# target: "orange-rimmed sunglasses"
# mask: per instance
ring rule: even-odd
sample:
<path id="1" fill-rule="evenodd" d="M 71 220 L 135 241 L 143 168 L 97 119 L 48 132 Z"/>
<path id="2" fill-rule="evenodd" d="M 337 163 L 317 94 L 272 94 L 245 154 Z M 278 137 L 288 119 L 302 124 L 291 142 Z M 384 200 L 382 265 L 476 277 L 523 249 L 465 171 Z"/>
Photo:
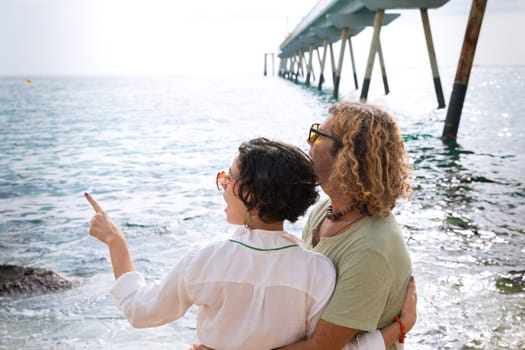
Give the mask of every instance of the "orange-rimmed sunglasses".
<path id="1" fill-rule="evenodd" d="M 231 175 L 225 170 L 218 172 L 216 178 L 216 184 L 217 188 L 219 191 L 224 190 L 226 190 L 227 186 L 234 181 Z"/>

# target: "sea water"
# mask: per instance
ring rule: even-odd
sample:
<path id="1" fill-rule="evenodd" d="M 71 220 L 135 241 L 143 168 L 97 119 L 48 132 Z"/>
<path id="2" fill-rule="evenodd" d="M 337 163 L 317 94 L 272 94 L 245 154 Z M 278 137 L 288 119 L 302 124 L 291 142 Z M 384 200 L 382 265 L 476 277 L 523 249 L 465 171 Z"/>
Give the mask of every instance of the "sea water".
<path id="1" fill-rule="evenodd" d="M 186 349 L 195 340 L 195 307 L 178 321 L 154 329 L 132 329 L 107 294 L 114 278 L 106 246 L 88 235 L 89 221 L 93 213 L 82 193 L 89 191 L 125 232 L 136 267 L 151 281 L 160 279 L 188 250 L 229 236 L 234 228 L 224 222 L 224 201 L 214 185 L 216 172 L 230 166 L 240 142 L 259 136 L 286 141 L 309 149 L 305 141 L 310 123 L 322 121 L 333 100 L 328 82 L 322 91 L 275 77 L 249 76 L 171 76 L 163 77 L 32 77 L 32 84 L 23 77 L 0 77 L 0 263 L 48 268 L 80 283 L 77 288 L 57 293 L 0 297 L 0 349 Z M 438 109 L 429 69 L 393 70 L 389 75 L 391 94 L 384 95 L 380 78 L 374 75 L 368 101 L 385 107 L 398 121 L 413 165 L 412 201 L 401 201 L 395 209 L 412 258 L 418 293 L 418 322 L 407 338 L 407 349 L 525 349 L 525 297 L 523 276 L 525 268 L 525 97 L 525 67 L 474 67 L 461 119 L 457 148 L 444 145 L 440 139 L 447 109 Z M 352 79 L 342 77 L 341 98 L 358 99 Z M 442 71 L 443 86 L 448 100 L 455 70 L 451 67 Z M 300 236 L 304 218 L 286 227 L 290 233 Z"/>

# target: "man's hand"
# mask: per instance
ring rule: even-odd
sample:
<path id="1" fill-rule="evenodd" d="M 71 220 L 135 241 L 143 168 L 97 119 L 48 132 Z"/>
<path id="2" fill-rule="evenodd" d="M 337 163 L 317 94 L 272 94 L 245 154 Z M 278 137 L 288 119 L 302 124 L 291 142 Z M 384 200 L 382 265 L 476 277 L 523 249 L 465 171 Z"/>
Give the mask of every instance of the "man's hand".
<path id="1" fill-rule="evenodd" d="M 415 282 L 414 277 L 411 277 L 408 284 L 406 297 L 400 313 L 400 318 L 402 322 L 405 327 L 407 334 L 415 324 L 417 319 L 417 308 L 416 310 L 417 302 L 417 294 Z"/>
<path id="2" fill-rule="evenodd" d="M 209 348 L 204 345 L 200 344 L 192 344 L 192 347 L 188 350 L 214 350 L 210 348 Z"/>

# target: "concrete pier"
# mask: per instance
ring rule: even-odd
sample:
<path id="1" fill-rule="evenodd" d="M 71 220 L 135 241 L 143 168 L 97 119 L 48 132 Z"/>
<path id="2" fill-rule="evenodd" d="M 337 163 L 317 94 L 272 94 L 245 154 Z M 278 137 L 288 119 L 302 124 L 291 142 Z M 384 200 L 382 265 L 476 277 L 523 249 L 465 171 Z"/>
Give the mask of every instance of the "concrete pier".
<path id="1" fill-rule="evenodd" d="M 353 73 L 356 89 L 358 88 L 356 71 L 353 57 L 354 53 L 351 44 L 351 38 L 357 35 L 367 27 L 375 27 L 369 51 L 367 64 L 360 97 L 362 101 L 366 101 L 376 55 L 380 62 L 385 94 L 389 93 L 388 83 L 383 53 L 381 48 L 380 33 L 382 27 L 389 24 L 401 15 L 397 13 L 386 13 L 390 10 L 420 10 L 421 14 L 436 93 L 439 108 L 444 107 L 444 100 L 432 40 L 427 10 L 442 6 L 450 0 L 320 0 L 287 37 L 280 46 L 278 57 L 282 60 L 302 56 L 301 52 L 323 48 L 323 58 L 320 64 L 320 74 L 318 87 L 320 90 L 324 81 L 327 49 L 330 50 L 332 62 L 333 90 L 334 97 L 338 98 L 340 84 L 342 77 L 345 46 L 348 43 L 352 64 L 354 66 Z M 340 41 L 339 59 L 336 66 L 332 44 Z M 278 76 L 288 76 L 289 73 L 284 65 Z"/>

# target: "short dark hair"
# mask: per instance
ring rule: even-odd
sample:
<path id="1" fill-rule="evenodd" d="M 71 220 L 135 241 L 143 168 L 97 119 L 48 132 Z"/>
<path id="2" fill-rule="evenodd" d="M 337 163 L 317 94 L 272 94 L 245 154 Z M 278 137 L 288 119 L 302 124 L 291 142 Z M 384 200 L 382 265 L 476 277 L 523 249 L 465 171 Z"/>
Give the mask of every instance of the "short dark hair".
<path id="1" fill-rule="evenodd" d="M 268 223 L 287 220 L 293 223 L 301 216 L 305 214 L 308 208 L 316 202 L 319 196 L 316 190 L 317 180 L 311 158 L 306 153 L 296 146 L 263 138 L 258 138 L 242 143 L 239 147 L 239 153 L 237 159 L 239 171 L 237 182 L 237 194 L 248 210 L 257 209 L 261 220 Z"/>

